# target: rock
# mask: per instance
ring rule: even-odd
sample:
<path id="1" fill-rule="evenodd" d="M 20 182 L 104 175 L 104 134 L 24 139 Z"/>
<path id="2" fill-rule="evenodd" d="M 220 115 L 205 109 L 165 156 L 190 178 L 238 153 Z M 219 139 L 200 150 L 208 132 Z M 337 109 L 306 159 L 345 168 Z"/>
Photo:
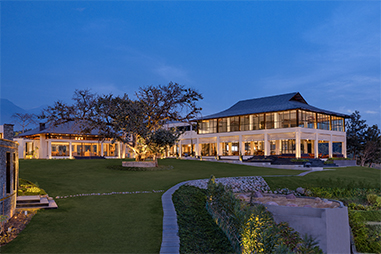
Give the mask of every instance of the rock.
<path id="1" fill-rule="evenodd" d="M 271 201 L 270 201 L 265 204 L 270 205 L 280 206 L 275 202 Z"/>
<path id="2" fill-rule="evenodd" d="M 261 192 L 259 191 L 256 192 L 252 195 L 257 198 L 262 198 L 263 196 Z"/>
<path id="3" fill-rule="evenodd" d="M 317 198 L 316 196 L 315 201 L 319 202 L 322 201 L 318 196 Z"/>
<path id="4" fill-rule="evenodd" d="M 298 205 L 297 204 L 289 203 L 291 204 L 287 204 L 286 206 L 291 207 L 298 207 Z"/>
<path id="5" fill-rule="evenodd" d="M 296 199 L 295 195 L 293 194 L 288 194 L 287 196 L 286 194 L 286 199 Z"/>
<path id="6" fill-rule="evenodd" d="M 300 187 L 299 186 L 296 190 L 297 193 L 304 194 L 305 190 L 304 188 Z"/>

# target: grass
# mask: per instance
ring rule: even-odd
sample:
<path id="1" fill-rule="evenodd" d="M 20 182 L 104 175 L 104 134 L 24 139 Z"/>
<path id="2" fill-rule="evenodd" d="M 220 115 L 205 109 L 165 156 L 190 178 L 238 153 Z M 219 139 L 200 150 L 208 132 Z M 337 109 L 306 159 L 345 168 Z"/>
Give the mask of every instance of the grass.
<path id="1" fill-rule="evenodd" d="M 230 242 L 224 233 L 215 222 L 212 217 L 205 208 L 206 198 L 206 191 L 192 186 L 181 186 L 173 195 L 173 201 L 178 217 L 180 244 L 180 253 L 234 253 L 234 250 L 231 245 Z"/>
<path id="2" fill-rule="evenodd" d="M 24 231 L 13 241 L 1 249 L 0 253 L 123 253 L 158 253 L 160 249 L 162 229 L 162 218 L 161 193 L 149 193 L 145 194 L 137 194 L 79 197 L 55 200 L 60 208 L 56 210 L 42 210 L 38 212 Z M 51 197 L 85 193 L 91 193 L 166 190 L 178 183 L 188 180 L 209 178 L 212 173 L 216 177 L 267 175 L 297 175 L 302 171 L 255 167 L 233 164 L 214 162 L 167 159 L 159 161 L 160 166 L 173 168 L 168 170 L 144 171 L 113 170 L 108 167 L 118 167 L 122 160 L 20 160 L 20 177 L 39 184 Z M 373 185 L 380 182 L 380 170 L 356 167 L 343 169 L 339 168 L 335 171 L 310 173 L 303 177 L 284 177 L 266 178 L 271 187 L 277 186 L 286 187 L 294 186 L 298 187 L 304 184 L 316 184 L 315 179 L 321 179 L 319 184 L 323 184 L 331 178 L 339 178 L 348 183 L 359 178 L 364 184 Z"/>
<path id="3" fill-rule="evenodd" d="M 162 218 L 161 193 L 149 193 L 145 194 L 137 194 L 79 197 L 55 200 L 60 208 L 56 210 L 42 210 L 38 212 L 24 231 L 13 241 L 1 249 L 1 253 L 137 253 L 158 253 L 160 249 L 162 229 Z M 121 164 L 121 160 L 20 160 L 20 177 L 37 182 L 51 197 L 85 193 L 166 190 L 178 183 L 186 180 L 209 178 L 212 173 L 217 177 L 260 175 L 276 175 L 297 174 L 301 171 L 260 168 L 238 165 L 212 162 L 187 161 L 172 159 L 167 159 L 159 161 L 160 165 L 174 167 L 169 170 L 147 171 L 135 171 L 113 170 L 108 167 L 116 167 Z"/>
<path id="4" fill-rule="evenodd" d="M 368 188 L 381 189 L 381 171 L 377 169 L 362 167 L 346 167 L 344 168 L 336 168 L 335 170 L 325 171 L 320 172 L 318 171 L 308 174 L 302 177 L 289 177 L 286 179 L 282 177 L 276 178 L 265 177 L 266 182 L 268 183 L 271 189 L 282 188 L 296 189 L 298 187 L 318 187 L 359 188 Z"/>

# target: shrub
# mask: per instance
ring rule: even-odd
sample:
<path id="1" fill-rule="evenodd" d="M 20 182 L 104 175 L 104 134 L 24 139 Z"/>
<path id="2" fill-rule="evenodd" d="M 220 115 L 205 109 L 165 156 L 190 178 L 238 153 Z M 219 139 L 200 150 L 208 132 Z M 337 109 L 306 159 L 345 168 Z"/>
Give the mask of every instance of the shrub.
<path id="1" fill-rule="evenodd" d="M 216 185 L 214 176 L 213 175 L 208 183 L 206 207 L 213 218 L 230 240 L 236 253 L 273 253 L 277 250 L 282 251 L 299 251 L 300 247 L 304 246 L 303 253 L 314 253 L 315 250 L 320 250 L 314 241 L 310 241 L 306 242 L 305 239 L 300 238 L 298 233 L 289 227 L 287 223 L 283 223 L 277 224 L 274 220 L 272 214 L 262 205 L 256 205 L 252 207 L 240 202 L 233 194 L 230 190 L 225 190 L 224 186 L 220 183 Z"/>
<path id="2" fill-rule="evenodd" d="M 369 204 L 374 205 L 380 207 L 381 205 L 381 197 L 376 195 L 377 194 L 368 194 L 367 197 L 367 202 L 368 200 Z"/>
<path id="3" fill-rule="evenodd" d="M 355 211 L 350 210 L 348 211 L 349 219 L 350 227 L 351 227 L 355 242 L 357 251 L 361 252 L 370 253 L 380 253 L 381 249 L 380 234 L 376 232 L 371 232 L 365 225 L 362 217 L 360 213 L 356 213 Z"/>
<path id="4" fill-rule="evenodd" d="M 39 188 L 38 184 L 24 179 L 19 178 L 18 195 L 18 196 L 22 196 L 39 195 L 45 195 L 47 194 L 43 189 Z"/>

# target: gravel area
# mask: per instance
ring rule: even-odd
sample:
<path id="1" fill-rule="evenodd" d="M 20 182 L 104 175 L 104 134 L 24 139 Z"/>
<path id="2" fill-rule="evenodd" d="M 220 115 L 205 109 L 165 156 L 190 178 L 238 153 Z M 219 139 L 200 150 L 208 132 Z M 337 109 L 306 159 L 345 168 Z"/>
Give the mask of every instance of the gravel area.
<path id="1" fill-rule="evenodd" d="M 251 176 L 247 177 L 238 177 L 220 178 L 216 178 L 216 183 L 222 183 L 226 188 L 231 189 L 234 193 L 241 192 L 246 192 L 257 191 L 266 192 L 270 191 L 270 189 L 268 185 L 264 179 L 260 176 Z M 186 184 L 193 186 L 198 187 L 202 189 L 206 189 L 209 179 L 202 179 L 200 180 L 196 180 L 190 181 Z"/>

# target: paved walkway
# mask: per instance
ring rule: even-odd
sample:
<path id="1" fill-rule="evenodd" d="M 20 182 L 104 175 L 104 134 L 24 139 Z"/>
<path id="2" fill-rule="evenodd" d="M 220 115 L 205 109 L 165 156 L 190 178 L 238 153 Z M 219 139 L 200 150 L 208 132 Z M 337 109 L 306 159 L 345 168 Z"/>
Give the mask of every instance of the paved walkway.
<path id="1" fill-rule="evenodd" d="M 177 213 L 176 213 L 174 205 L 172 201 L 172 194 L 181 186 L 187 183 L 189 181 L 185 181 L 174 186 L 165 192 L 162 196 L 162 203 L 164 215 L 163 218 L 163 224 L 162 241 L 161 245 L 160 254 L 169 253 L 179 253 L 180 241 L 178 234 Z"/>

